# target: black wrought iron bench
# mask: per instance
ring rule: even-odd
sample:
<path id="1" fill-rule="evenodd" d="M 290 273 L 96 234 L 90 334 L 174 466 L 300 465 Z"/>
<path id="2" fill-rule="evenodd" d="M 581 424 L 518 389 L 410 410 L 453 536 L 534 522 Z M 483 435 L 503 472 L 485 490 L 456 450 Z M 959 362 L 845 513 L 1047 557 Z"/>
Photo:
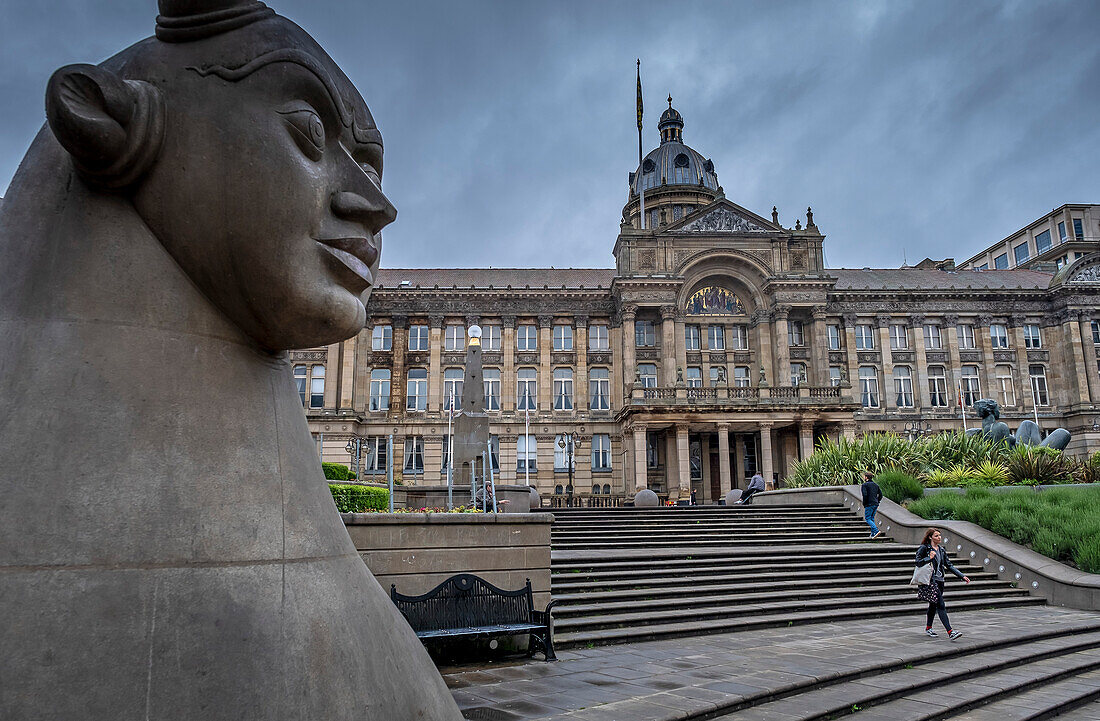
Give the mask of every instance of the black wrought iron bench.
<path id="1" fill-rule="evenodd" d="M 548 662 L 556 659 L 552 638 L 551 610 L 555 603 L 552 599 L 543 612 L 534 609 L 531 581 L 527 579 L 525 587 L 514 591 L 503 590 L 473 574 L 458 574 L 448 579 L 429 592 L 416 596 L 407 596 L 398 592 L 395 585 L 391 585 L 391 599 L 421 640 L 462 637 L 485 637 L 530 634 L 529 656 L 534 654 L 536 642 L 541 647 Z"/>

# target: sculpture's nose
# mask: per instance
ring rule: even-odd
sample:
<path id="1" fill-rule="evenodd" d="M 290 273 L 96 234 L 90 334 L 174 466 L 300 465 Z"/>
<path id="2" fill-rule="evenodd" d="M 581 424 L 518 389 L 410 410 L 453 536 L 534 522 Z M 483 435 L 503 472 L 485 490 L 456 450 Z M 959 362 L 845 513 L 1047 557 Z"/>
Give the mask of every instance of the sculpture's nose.
<path id="1" fill-rule="evenodd" d="M 331 203 L 332 210 L 336 216 L 344 219 L 362 223 L 373 233 L 378 233 L 383 228 L 395 220 L 397 213 L 396 209 L 393 205 L 380 190 L 374 189 L 371 199 L 354 192 L 338 192 L 333 195 Z"/>

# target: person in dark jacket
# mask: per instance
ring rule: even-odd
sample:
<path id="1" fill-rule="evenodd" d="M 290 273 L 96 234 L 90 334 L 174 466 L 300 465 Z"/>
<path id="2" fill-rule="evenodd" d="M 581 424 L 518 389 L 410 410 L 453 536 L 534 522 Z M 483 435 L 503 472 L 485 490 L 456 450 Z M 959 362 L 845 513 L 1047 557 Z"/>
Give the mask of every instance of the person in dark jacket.
<path id="1" fill-rule="evenodd" d="M 883 496 L 880 488 L 873 480 L 874 474 L 869 471 L 863 471 L 864 482 L 861 487 L 862 497 L 862 501 L 865 511 L 865 519 L 871 530 L 870 537 L 875 538 L 883 534 L 874 521 L 875 514 Z"/>
<path id="2" fill-rule="evenodd" d="M 936 590 L 936 602 L 929 602 L 926 619 L 926 634 L 931 637 L 938 636 L 931 626 L 937 613 L 942 624 L 952 641 L 963 635 L 951 627 L 943 597 L 945 577 L 944 572 L 949 571 L 969 585 L 970 579 L 958 570 L 948 557 L 946 549 L 941 546 L 942 536 L 938 529 L 928 528 L 916 553 L 916 567 L 932 564 L 931 585 Z"/>

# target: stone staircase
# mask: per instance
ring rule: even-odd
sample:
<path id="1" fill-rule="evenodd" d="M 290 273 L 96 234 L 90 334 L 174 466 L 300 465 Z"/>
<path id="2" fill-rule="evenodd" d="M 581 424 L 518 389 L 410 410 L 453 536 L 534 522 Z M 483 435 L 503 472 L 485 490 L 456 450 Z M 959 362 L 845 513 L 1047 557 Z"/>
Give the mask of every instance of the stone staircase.
<path id="1" fill-rule="evenodd" d="M 908 615 L 918 624 L 922 606 L 908 585 L 916 548 L 882 539 L 870 540 L 864 520 L 840 504 L 813 506 L 713 506 L 660 508 L 556 509 L 552 533 L 552 594 L 557 603 L 554 613 L 556 645 L 563 648 L 796 625 L 826 621 Z M 959 561 L 956 566 L 971 578 L 971 584 L 948 580 L 949 608 L 952 612 L 973 609 L 1041 604 L 1045 601 L 996 578 L 995 574 Z"/>

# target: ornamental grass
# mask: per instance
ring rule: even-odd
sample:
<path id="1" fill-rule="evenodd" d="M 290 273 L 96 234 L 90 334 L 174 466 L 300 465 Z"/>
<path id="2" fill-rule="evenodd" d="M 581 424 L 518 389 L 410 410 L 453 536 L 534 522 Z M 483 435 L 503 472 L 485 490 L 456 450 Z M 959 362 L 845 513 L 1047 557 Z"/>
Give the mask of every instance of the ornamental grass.
<path id="1" fill-rule="evenodd" d="M 972 487 L 964 494 L 942 493 L 924 497 L 908 504 L 908 510 L 930 521 L 943 520 L 961 520 L 971 522 L 1055 560 L 1072 565 L 1087 573 L 1100 573 L 1100 488 L 1058 488 L 1039 491 L 1024 489 L 995 493 L 986 488 Z"/>

